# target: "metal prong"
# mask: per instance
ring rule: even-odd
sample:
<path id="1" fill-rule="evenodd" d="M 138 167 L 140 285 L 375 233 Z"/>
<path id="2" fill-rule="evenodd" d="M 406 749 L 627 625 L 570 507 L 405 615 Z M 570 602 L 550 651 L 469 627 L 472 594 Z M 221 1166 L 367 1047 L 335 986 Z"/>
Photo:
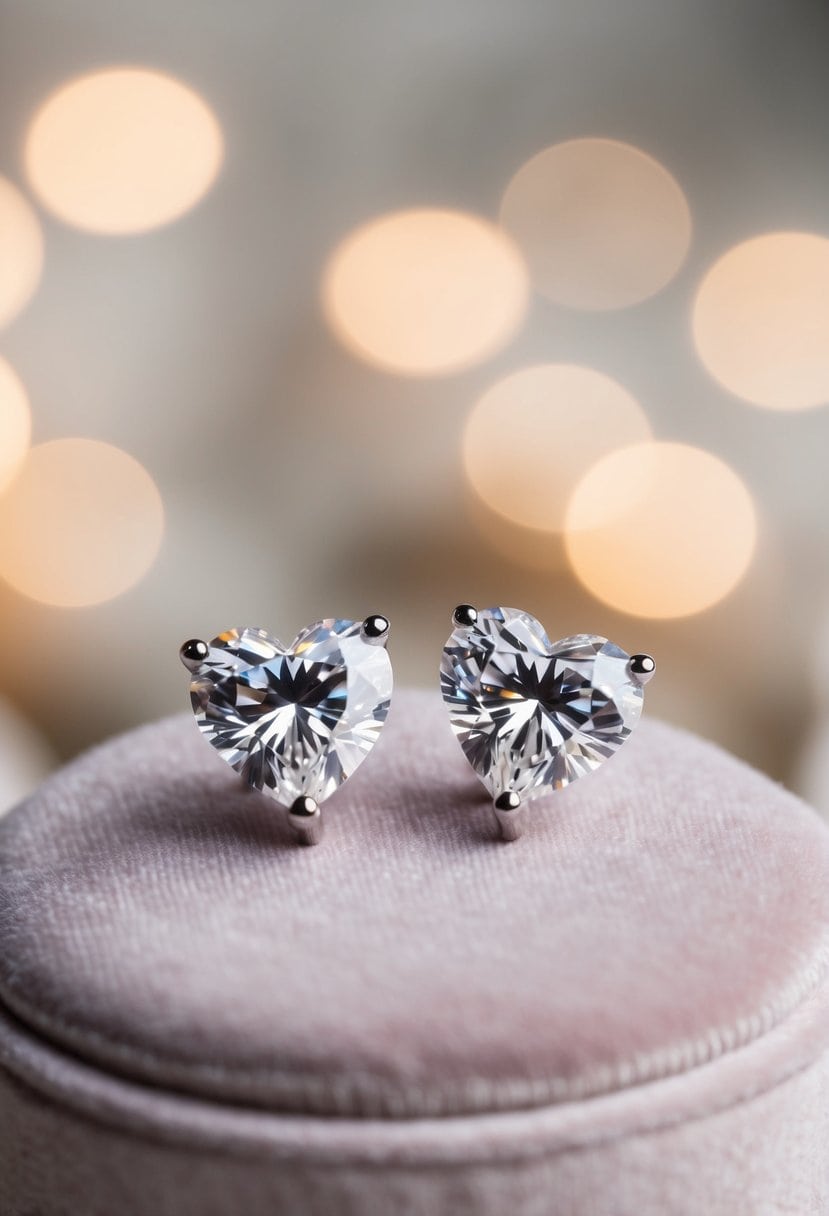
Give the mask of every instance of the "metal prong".
<path id="1" fill-rule="evenodd" d="M 209 646 L 201 639 L 190 639 L 181 646 L 179 652 L 180 660 L 186 669 L 193 672 L 199 668 L 207 658 L 209 653 Z"/>
<path id="2" fill-rule="evenodd" d="M 453 621 L 456 626 L 463 627 L 469 627 L 474 626 L 477 621 L 478 616 L 478 612 L 472 605 L 466 604 L 461 604 L 454 609 L 453 616 Z"/>
<path id="3" fill-rule="evenodd" d="M 383 646 L 387 643 L 390 627 L 390 623 L 387 618 L 378 614 L 366 617 L 361 626 L 361 635 L 364 641 L 370 645 Z"/>
<path id="4" fill-rule="evenodd" d="M 300 796 L 287 811 L 288 822 L 299 838 L 301 844 L 312 846 L 319 844 L 323 835 L 323 825 L 320 807 L 312 797 Z"/>
<path id="5" fill-rule="evenodd" d="M 636 654 L 631 656 L 628 662 L 628 671 L 631 678 L 635 683 L 642 687 L 648 683 L 655 673 L 655 662 L 653 658 L 646 654 Z"/>
<path id="6" fill-rule="evenodd" d="M 500 829 L 501 837 L 504 841 L 514 841 L 522 835 L 524 828 L 524 808 L 517 793 L 509 791 L 501 794 L 494 800 L 493 806 Z"/>

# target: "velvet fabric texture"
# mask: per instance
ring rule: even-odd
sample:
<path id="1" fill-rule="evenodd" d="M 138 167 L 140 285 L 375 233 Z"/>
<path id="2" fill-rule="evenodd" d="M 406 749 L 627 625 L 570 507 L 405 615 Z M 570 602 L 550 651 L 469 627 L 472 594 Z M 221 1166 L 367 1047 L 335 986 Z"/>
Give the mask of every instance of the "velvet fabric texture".
<path id="1" fill-rule="evenodd" d="M 527 835 L 511 845 L 499 842 L 484 790 L 464 762 L 437 694 L 397 693 L 386 730 L 364 766 L 323 809 L 327 839 L 313 850 L 298 847 L 276 805 L 245 790 L 184 716 L 146 727 L 96 749 L 58 774 L 0 824 L 0 1211 L 9 1216 L 112 1213 L 193 1216 L 290 1213 L 615 1216 L 829 1211 L 829 833 L 811 811 L 766 779 L 702 741 L 647 719 L 614 760 L 568 790 L 531 803 Z"/>

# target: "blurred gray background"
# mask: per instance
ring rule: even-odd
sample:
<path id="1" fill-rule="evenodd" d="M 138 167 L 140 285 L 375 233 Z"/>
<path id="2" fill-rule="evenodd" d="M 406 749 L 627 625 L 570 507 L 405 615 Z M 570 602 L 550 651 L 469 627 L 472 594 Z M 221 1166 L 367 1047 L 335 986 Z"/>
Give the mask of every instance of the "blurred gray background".
<path id="1" fill-rule="evenodd" d="M 37 204 L 46 242 L 44 278 L 30 304 L 0 335 L 0 352 L 17 369 L 31 397 L 35 442 L 68 435 L 105 439 L 136 455 L 157 482 L 167 511 L 160 558 L 135 589 L 100 607 L 63 609 L 41 605 L 0 584 L 4 644 L 0 691 L 59 759 L 140 721 L 186 707 L 186 680 L 175 655 L 181 639 L 238 624 L 264 624 L 286 639 L 314 618 L 382 611 L 393 619 L 391 650 L 398 682 L 433 685 L 452 606 L 458 601 L 523 606 L 543 619 L 552 637 L 592 630 L 658 657 L 661 673 L 648 692 L 649 711 L 709 736 L 787 783 L 819 788 L 819 761 L 803 777 L 802 748 L 821 733 L 815 655 L 827 615 L 827 408 L 784 414 L 744 404 L 714 383 L 694 352 L 689 319 L 694 292 L 706 268 L 731 245 L 757 233 L 786 228 L 829 235 L 829 9 L 815 0 L 620 0 L 567 2 L 259 3 L 28 0 L 0 5 L 0 172 L 27 192 L 22 149 L 27 123 L 45 97 L 68 78 L 113 65 L 133 64 L 167 71 L 201 93 L 222 125 L 226 156 L 217 182 L 198 206 L 174 224 L 135 237 L 101 237 L 65 226 Z M 467 372 L 409 380 L 360 362 L 329 333 L 320 306 L 320 279 L 331 250 L 353 227 L 382 212 L 412 206 L 454 207 L 496 219 L 504 186 L 523 161 L 547 145 L 579 136 L 603 136 L 631 143 L 655 156 L 679 180 L 690 206 L 694 233 L 687 263 L 663 291 L 635 307 L 602 313 L 575 313 L 535 297 L 522 333 L 495 357 Z M 657 436 L 699 444 L 725 458 L 751 489 L 761 518 L 759 547 L 748 575 L 726 601 L 687 620 L 651 621 L 614 612 L 582 590 L 566 566 L 540 573 L 510 559 L 471 513 L 459 452 L 464 420 L 481 391 L 512 367 L 555 361 L 586 364 L 617 378 L 645 406 Z"/>

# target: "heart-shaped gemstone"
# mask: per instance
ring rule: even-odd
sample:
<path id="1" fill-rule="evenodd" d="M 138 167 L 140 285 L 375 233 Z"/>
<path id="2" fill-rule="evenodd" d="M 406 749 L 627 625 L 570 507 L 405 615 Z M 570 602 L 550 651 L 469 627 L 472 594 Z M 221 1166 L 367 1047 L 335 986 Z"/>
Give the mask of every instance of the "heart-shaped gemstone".
<path id="1" fill-rule="evenodd" d="M 303 795 L 321 804 L 353 773 L 374 746 L 388 713 L 392 688 L 392 668 L 385 646 L 373 644 L 365 636 L 362 622 L 328 619 L 303 629 L 288 649 L 263 629 L 229 629 L 208 643 L 207 653 L 194 669 L 190 687 L 192 707 L 200 730 L 228 764 L 256 789 L 289 806 Z"/>
<path id="2" fill-rule="evenodd" d="M 479 611 L 473 624 L 456 626 L 444 649 L 441 670 L 442 695 L 449 707 L 452 727 L 470 764 L 494 798 L 510 792 L 525 798 L 559 788 L 596 769 L 623 744 L 640 717 L 644 690 L 631 673 L 629 655 L 603 637 L 586 634 L 571 636 L 552 645 L 536 618 L 516 609 L 498 607 Z"/>

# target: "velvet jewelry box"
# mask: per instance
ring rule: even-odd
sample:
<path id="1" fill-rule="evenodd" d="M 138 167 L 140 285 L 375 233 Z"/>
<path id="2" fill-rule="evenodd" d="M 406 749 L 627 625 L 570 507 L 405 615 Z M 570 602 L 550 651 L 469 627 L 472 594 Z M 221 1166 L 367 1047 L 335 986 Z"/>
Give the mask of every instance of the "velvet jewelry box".
<path id="1" fill-rule="evenodd" d="M 326 839 L 319 848 L 298 848 L 276 805 L 242 787 L 185 716 L 145 727 L 95 749 L 57 774 L 0 823 L 0 1210 L 4 1216 L 374 1216 L 637 1216 L 829 1212 L 829 832 L 807 807 L 756 772 L 690 735 L 646 719 L 611 764 L 561 793 L 531 803 L 527 833 L 515 843 L 500 842 L 487 798 L 459 752 L 437 693 L 402 692 L 372 757 L 325 808 Z"/>

